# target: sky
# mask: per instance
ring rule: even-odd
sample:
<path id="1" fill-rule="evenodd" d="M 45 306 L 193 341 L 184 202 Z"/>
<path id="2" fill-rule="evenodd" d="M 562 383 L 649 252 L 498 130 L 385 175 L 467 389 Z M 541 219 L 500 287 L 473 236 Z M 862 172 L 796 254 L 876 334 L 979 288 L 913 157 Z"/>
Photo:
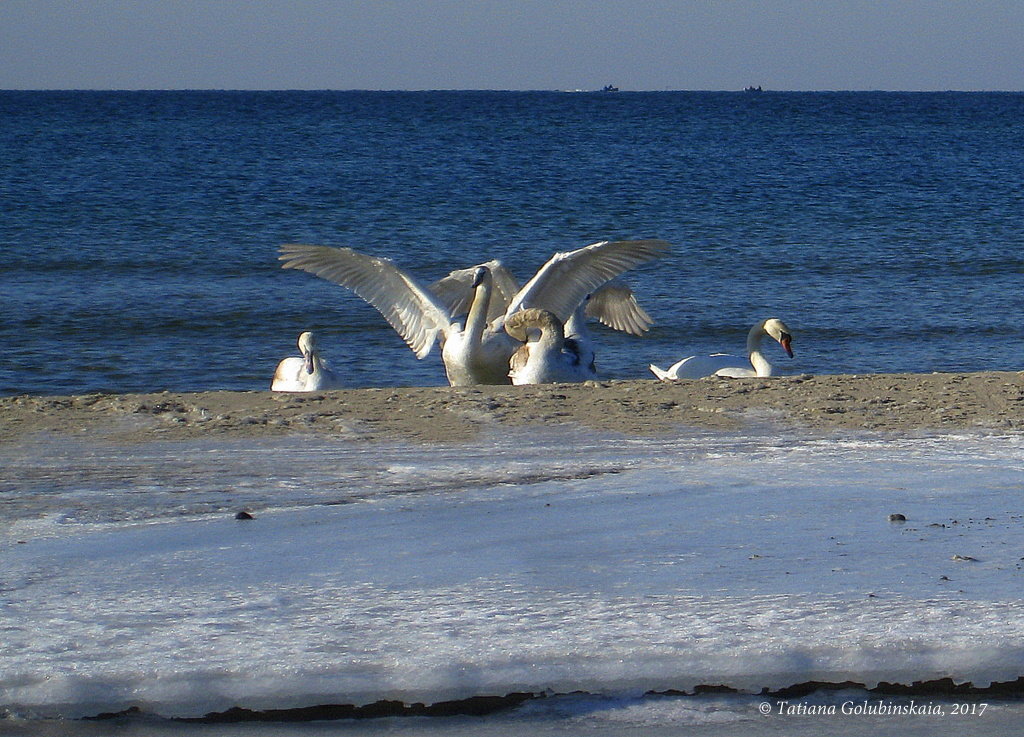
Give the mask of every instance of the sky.
<path id="1" fill-rule="evenodd" d="M 751 85 L 780 90 L 1024 90 L 1024 3 L 1020 0 L 139 0 L 0 0 L 0 89 L 594 89 L 610 83 L 624 90 L 736 90 Z"/>

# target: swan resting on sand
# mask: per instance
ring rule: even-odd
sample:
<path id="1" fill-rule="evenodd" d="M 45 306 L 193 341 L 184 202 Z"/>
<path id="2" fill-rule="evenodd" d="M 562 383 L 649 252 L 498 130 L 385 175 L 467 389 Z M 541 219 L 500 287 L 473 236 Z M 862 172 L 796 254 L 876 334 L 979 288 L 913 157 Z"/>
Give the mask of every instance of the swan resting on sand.
<path id="1" fill-rule="evenodd" d="M 285 358 L 278 365 L 272 381 L 271 390 L 286 392 L 306 392 L 339 388 L 343 385 L 319 355 L 313 333 L 306 331 L 299 335 L 297 343 L 302 356 Z"/>
<path id="2" fill-rule="evenodd" d="M 515 385 L 533 384 L 582 382 L 596 377 L 593 352 L 574 340 L 566 338 L 563 325 L 553 313 L 535 308 L 529 308 L 512 314 L 505 320 L 505 330 L 509 335 L 523 343 L 511 357 L 509 376 Z"/>
<path id="3" fill-rule="evenodd" d="M 792 333 L 782 321 L 776 318 L 770 318 L 752 327 L 747 337 L 747 357 L 720 353 L 707 356 L 692 356 L 681 360 L 665 370 L 651 364 L 650 369 L 659 379 L 667 381 L 678 379 L 697 379 L 709 376 L 719 376 L 736 378 L 769 377 L 773 372 L 773 367 L 761 352 L 761 340 L 766 334 L 777 341 L 790 357 L 794 357 L 791 345 Z"/>
<path id="4" fill-rule="evenodd" d="M 489 263 L 473 268 L 470 277 L 468 312 L 464 323 L 442 299 L 388 259 L 374 257 L 346 248 L 292 244 L 281 246 L 282 267 L 303 270 L 346 287 L 376 307 L 420 359 L 428 355 L 436 339 L 442 343 L 442 356 L 450 385 L 509 384 L 509 360 L 519 344 L 504 331 L 506 317 L 530 306 L 549 310 L 564 324 L 587 295 L 622 273 L 665 254 L 669 244 L 660 240 L 632 241 L 606 241 L 552 256 L 529 282 L 507 299 L 503 295 L 492 309 L 495 278 Z"/>

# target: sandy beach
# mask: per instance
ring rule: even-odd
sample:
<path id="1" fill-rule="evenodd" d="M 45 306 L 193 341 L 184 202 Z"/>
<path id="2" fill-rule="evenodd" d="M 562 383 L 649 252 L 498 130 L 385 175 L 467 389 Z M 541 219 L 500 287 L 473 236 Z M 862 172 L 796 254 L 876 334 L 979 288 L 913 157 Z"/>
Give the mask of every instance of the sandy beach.
<path id="1" fill-rule="evenodd" d="M 568 423 L 600 430 L 642 435 L 668 432 L 687 427 L 735 429 L 757 422 L 818 431 L 835 429 L 898 432 L 975 429 L 1009 431 L 1024 429 L 1024 372 L 989 372 L 952 374 L 804 375 L 745 380 L 711 379 L 667 383 L 655 381 L 609 381 L 537 386 L 370 388 L 303 394 L 222 391 L 195 393 L 108 394 L 55 397 L 25 395 L 0 398 L 0 442 L 14 442 L 39 434 L 88 434 L 94 438 L 127 443 L 207 437 L 259 437 L 305 433 L 324 434 L 360 440 L 402 440 L 428 444 L 460 442 L 500 426 Z"/>

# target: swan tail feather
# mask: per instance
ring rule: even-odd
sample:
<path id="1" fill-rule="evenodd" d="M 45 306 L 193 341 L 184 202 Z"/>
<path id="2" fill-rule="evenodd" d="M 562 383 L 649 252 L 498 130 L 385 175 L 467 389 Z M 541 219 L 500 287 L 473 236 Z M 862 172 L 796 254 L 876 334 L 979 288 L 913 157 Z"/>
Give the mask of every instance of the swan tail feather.
<path id="1" fill-rule="evenodd" d="M 649 364 L 649 368 L 655 376 L 659 379 L 663 381 L 669 381 L 673 379 L 668 372 L 660 368 L 653 364 Z"/>

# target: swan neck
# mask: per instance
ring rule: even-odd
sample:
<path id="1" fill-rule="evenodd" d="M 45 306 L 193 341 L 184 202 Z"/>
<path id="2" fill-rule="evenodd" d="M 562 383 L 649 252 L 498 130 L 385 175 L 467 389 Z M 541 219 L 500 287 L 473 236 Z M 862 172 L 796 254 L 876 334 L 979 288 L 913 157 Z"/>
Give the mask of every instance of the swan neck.
<path id="1" fill-rule="evenodd" d="M 563 329 L 564 335 L 573 336 L 581 336 L 585 334 L 586 328 L 585 304 L 581 304 L 573 313 L 565 323 Z"/>
<path id="2" fill-rule="evenodd" d="M 768 377 L 772 375 L 773 367 L 760 351 L 755 351 L 750 354 L 750 361 L 757 377 Z"/>
<path id="3" fill-rule="evenodd" d="M 309 350 L 304 347 L 300 346 L 302 349 L 302 357 L 304 370 L 307 375 L 311 375 L 318 367 L 318 358 L 312 350 Z"/>
<path id="4" fill-rule="evenodd" d="M 544 345 L 552 345 L 560 348 L 564 342 L 566 332 L 563 325 L 549 315 L 544 315 L 544 319 L 538 320 L 537 325 L 541 330 L 540 343 Z"/>
<path id="5" fill-rule="evenodd" d="M 482 338 L 483 333 L 487 323 L 487 317 L 492 288 L 491 278 L 487 276 L 475 287 L 472 303 L 467 317 L 465 329 L 467 336 L 478 343 Z"/>
<path id="6" fill-rule="evenodd" d="M 747 347 L 749 359 L 757 377 L 767 377 L 772 375 L 772 366 L 769 361 L 765 358 L 761 351 L 761 343 L 762 339 L 766 334 L 764 330 L 763 323 L 753 326 L 748 334 L 747 343 Z"/>

